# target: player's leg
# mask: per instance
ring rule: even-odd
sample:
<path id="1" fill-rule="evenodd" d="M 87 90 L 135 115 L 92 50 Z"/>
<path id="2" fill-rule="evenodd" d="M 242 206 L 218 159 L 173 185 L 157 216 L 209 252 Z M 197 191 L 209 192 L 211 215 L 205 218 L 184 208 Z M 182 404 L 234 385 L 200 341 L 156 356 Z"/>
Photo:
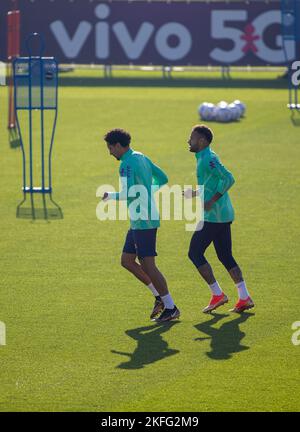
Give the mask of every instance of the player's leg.
<path id="1" fill-rule="evenodd" d="M 236 312 L 238 313 L 252 308 L 254 307 L 254 303 L 248 291 L 245 280 L 244 281 L 243 276 L 240 268 L 237 264 L 236 266 L 228 270 L 231 277 L 235 283 L 238 291 L 238 300 L 233 309 L 229 310 L 232 312 Z"/>
<path id="2" fill-rule="evenodd" d="M 157 315 L 161 311 L 161 307 L 158 306 L 158 303 L 160 303 L 160 298 L 158 293 L 154 285 L 148 275 L 144 271 L 141 266 L 136 260 L 137 256 L 136 251 L 132 230 L 129 230 L 127 234 L 121 258 L 121 265 L 134 275 L 134 276 L 148 287 L 154 296 L 157 304 L 154 308 L 154 313 L 158 308 Z"/>
<path id="3" fill-rule="evenodd" d="M 148 276 L 154 285 L 159 295 L 164 306 L 164 311 L 157 320 L 160 322 L 165 321 L 179 317 L 180 312 L 175 305 L 173 300 L 168 290 L 167 281 L 156 265 L 155 258 L 157 256 L 156 247 L 156 243 L 157 229 L 150 229 L 148 230 L 134 230 L 133 234 L 137 250 L 138 257 L 143 270 Z"/>
<path id="4" fill-rule="evenodd" d="M 122 267 L 123 267 L 130 272 L 139 280 L 147 286 L 151 284 L 151 281 L 149 277 L 144 271 L 139 263 L 136 262 L 137 255 L 136 254 L 123 252 L 121 258 L 121 263 Z"/>
<path id="5" fill-rule="evenodd" d="M 211 291 L 212 295 L 209 305 L 203 309 L 203 313 L 208 313 L 229 301 L 228 298 L 223 292 L 219 284 L 215 278 L 211 267 L 204 255 L 207 248 L 210 245 L 214 238 L 218 229 L 217 224 L 213 223 L 204 222 L 204 225 L 202 229 L 194 232 L 191 241 L 188 255 L 202 277 L 206 281 Z"/>
<path id="6" fill-rule="evenodd" d="M 157 267 L 155 263 L 155 257 L 153 256 L 148 256 L 146 257 L 140 257 L 141 266 L 144 271 L 151 279 L 155 285 L 158 292 L 161 297 L 168 295 L 168 289 L 166 279 Z"/>
<path id="7" fill-rule="evenodd" d="M 164 276 L 160 271 L 156 265 L 154 256 L 148 256 L 144 257 L 140 257 L 141 264 L 143 269 L 148 275 L 154 283 L 162 301 L 164 306 L 164 309 L 162 313 L 156 320 L 158 322 L 168 321 L 179 317 L 180 313 L 179 309 L 176 306 L 170 293 L 168 289 L 167 282 Z"/>
<path id="8" fill-rule="evenodd" d="M 223 226 L 218 235 L 214 240 L 214 244 L 218 258 L 227 270 L 236 285 L 238 291 L 239 299 L 232 311 L 237 312 L 241 312 L 244 310 L 254 307 L 254 304 L 251 298 L 247 289 L 246 284 L 243 278 L 242 272 L 240 268 L 234 258 L 232 254 L 231 223 L 225 223 L 227 224 L 222 224 Z"/>

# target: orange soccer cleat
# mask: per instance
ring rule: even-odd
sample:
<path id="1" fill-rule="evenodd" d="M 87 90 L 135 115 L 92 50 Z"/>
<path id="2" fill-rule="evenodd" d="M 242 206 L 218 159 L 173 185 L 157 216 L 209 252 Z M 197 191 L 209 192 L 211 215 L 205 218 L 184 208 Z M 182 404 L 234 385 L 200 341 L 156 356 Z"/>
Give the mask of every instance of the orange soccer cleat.
<path id="1" fill-rule="evenodd" d="M 208 306 L 207 306 L 203 309 L 203 313 L 209 313 L 214 310 L 228 302 L 228 298 L 223 292 L 222 294 L 218 296 L 214 295 L 212 297 Z"/>
<path id="2" fill-rule="evenodd" d="M 245 300 L 239 299 L 234 308 L 229 311 L 232 312 L 240 313 L 246 310 L 250 309 L 254 307 L 254 303 L 252 299 L 249 297 L 248 296 Z"/>

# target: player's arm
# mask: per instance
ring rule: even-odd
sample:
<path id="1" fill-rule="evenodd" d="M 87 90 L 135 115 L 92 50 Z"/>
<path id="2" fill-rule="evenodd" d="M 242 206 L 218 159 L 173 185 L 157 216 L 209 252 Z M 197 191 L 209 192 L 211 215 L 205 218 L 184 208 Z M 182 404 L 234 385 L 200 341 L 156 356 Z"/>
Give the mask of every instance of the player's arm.
<path id="1" fill-rule="evenodd" d="M 210 210 L 215 202 L 219 200 L 232 186 L 234 184 L 235 180 L 232 174 L 218 159 L 214 157 L 208 160 L 208 169 L 212 175 L 218 178 L 218 181 L 215 194 L 213 196 L 210 200 L 204 203 L 204 210 Z"/>
<path id="2" fill-rule="evenodd" d="M 134 185 L 134 173 L 133 166 L 127 163 L 123 163 L 120 167 L 120 171 L 121 189 L 119 192 L 105 192 L 103 196 L 103 200 L 127 200 L 128 195 L 128 191 L 130 187 Z"/>
<path id="3" fill-rule="evenodd" d="M 154 191 L 156 191 L 160 189 L 163 186 L 168 183 L 168 178 L 164 171 L 158 166 L 148 159 L 149 163 L 150 161 L 152 172 L 152 184 Z"/>
<path id="4" fill-rule="evenodd" d="M 186 198 L 193 198 L 200 195 L 200 189 L 194 189 L 196 190 L 190 189 L 185 189 L 182 193 L 182 195 Z"/>

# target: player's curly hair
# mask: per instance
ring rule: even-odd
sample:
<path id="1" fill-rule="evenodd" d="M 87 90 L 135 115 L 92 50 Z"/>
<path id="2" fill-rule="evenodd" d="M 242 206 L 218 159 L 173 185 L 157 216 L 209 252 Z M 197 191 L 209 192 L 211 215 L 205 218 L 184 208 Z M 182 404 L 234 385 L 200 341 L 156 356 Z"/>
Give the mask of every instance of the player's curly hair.
<path id="1" fill-rule="evenodd" d="M 131 141 L 131 136 L 128 132 L 123 129 L 119 128 L 116 128 L 109 131 L 105 134 L 104 139 L 109 145 L 115 145 L 119 142 L 122 147 L 128 147 Z"/>
<path id="2" fill-rule="evenodd" d="M 196 125 L 193 127 L 193 131 L 195 131 L 199 134 L 203 135 L 205 137 L 209 144 L 213 141 L 213 133 L 211 129 L 205 125 L 203 124 L 198 124 L 200 125 Z"/>

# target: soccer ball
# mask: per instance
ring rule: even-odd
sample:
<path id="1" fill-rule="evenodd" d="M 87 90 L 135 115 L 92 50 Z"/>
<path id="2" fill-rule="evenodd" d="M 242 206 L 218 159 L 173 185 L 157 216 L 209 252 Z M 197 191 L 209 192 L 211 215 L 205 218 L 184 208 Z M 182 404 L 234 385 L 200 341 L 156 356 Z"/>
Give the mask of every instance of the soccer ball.
<path id="1" fill-rule="evenodd" d="M 230 122 L 232 118 L 232 115 L 230 110 L 227 105 L 223 104 L 218 104 L 218 105 L 215 110 L 215 117 L 216 121 L 221 122 Z"/>
<path id="2" fill-rule="evenodd" d="M 202 120 L 209 121 L 214 120 L 214 112 L 215 108 L 214 104 L 205 102 L 201 104 L 198 109 L 198 112 Z"/>
<path id="3" fill-rule="evenodd" d="M 243 103 L 239 100 L 235 100 L 233 103 L 237 106 L 240 111 L 240 116 L 243 117 L 245 113 L 246 109 L 246 107 L 244 103 Z"/>
<path id="4" fill-rule="evenodd" d="M 232 103 L 228 105 L 228 109 L 230 110 L 231 114 L 231 120 L 234 121 L 238 120 L 239 119 L 241 114 L 241 110 L 233 103 Z"/>
<path id="5" fill-rule="evenodd" d="M 232 120 L 232 116 L 231 111 L 228 106 L 228 103 L 225 101 L 221 101 L 216 105 L 215 116 L 216 120 L 220 122 L 229 122 Z"/>
<path id="6" fill-rule="evenodd" d="M 201 118 L 203 119 L 205 114 L 206 107 L 208 104 L 208 102 L 204 102 L 200 105 L 199 105 L 198 109 L 198 113 Z"/>
<path id="7" fill-rule="evenodd" d="M 216 105 L 221 108 L 226 108 L 228 105 L 229 104 L 225 101 L 221 101 Z"/>
<path id="8" fill-rule="evenodd" d="M 206 121 L 210 121 L 215 120 L 215 121 L 224 123 L 237 120 L 244 115 L 246 109 L 245 105 L 240 100 L 236 100 L 229 104 L 225 101 L 222 100 L 216 105 L 207 102 L 203 102 L 198 108 L 198 113 L 202 120 Z"/>

